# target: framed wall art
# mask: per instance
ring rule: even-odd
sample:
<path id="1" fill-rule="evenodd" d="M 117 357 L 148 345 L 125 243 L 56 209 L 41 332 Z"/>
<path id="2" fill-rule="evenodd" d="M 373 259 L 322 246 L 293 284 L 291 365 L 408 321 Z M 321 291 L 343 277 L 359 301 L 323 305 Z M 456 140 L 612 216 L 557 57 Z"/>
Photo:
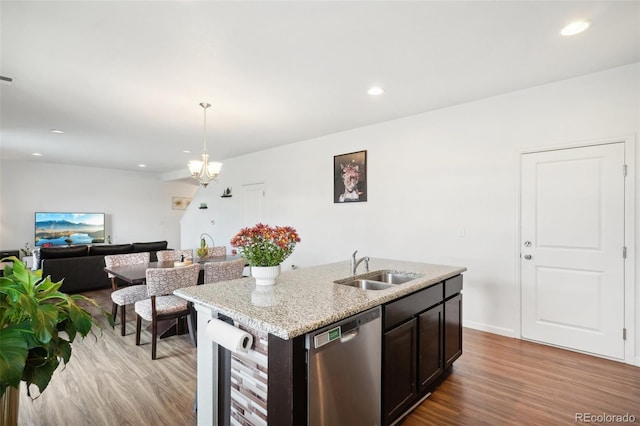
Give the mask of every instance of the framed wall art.
<path id="1" fill-rule="evenodd" d="M 187 208 L 191 202 L 191 198 L 183 197 L 172 197 L 172 209 L 177 210 L 183 210 L 187 209 Z"/>
<path id="2" fill-rule="evenodd" d="M 367 171 L 366 164 L 367 150 L 334 156 L 334 203 L 362 202 L 367 201 Z"/>

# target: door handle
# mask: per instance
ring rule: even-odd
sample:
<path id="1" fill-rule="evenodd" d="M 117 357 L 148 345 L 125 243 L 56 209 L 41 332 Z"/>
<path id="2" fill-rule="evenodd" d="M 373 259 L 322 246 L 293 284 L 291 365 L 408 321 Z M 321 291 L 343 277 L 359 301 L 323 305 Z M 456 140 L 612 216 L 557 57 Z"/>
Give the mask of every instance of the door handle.
<path id="1" fill-rule="evenodd" d="M 527 254 L 523 257 L 527 260 L 533 259 L 531 258 L 533 257 L 529 254 Z"/>

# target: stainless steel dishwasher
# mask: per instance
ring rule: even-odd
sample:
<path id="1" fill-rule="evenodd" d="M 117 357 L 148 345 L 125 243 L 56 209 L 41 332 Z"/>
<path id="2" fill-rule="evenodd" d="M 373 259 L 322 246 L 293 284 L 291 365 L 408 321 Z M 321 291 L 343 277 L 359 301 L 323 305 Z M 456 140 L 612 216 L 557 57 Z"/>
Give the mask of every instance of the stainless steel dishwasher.
<path id="1" fill-rule="evenodd" d="M 340 321 L 306 335 L 306 347 L 308 353 L 308 426 L 377 426 L 381 424 L 381 308 L 377 307 Z"/>

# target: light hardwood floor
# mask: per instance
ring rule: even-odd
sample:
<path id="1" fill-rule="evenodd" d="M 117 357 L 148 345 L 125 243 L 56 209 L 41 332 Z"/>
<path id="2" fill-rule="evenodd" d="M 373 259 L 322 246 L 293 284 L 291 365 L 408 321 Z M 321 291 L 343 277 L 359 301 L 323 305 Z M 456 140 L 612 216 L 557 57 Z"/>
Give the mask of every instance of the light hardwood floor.
<path id="1" fill-rule="evenodd" d="M 97 338 L 90 335 L 83 340 L 78 339 L 74 342 L 70 361 L 64 370 L 55 373 L 48 387 L 38 399 L 31 401 L 23 391 L 21 395 L 19 425 L 39 426 L 168 425 L 196 425 L 196 415 L 192 412 L 196 383 L 196 348 L 191 344 L 188 334 L 158 340 L 157 360 L 151 361 L 151 334 L 145 330 L 144 321 L 140 347 L 135 345 L 135 313 L 131 305 L 127 311 L 127 336 L 120 336 L 119 320 L 115 329 L 111 329 L 104 318 L 100 318 L 103 325 L 102 332 L 97 331 Z M 107 311 L 111 313 L 110 289 L 84 293 L 98 301 Z"/>
<path id="2" fill-rule="evenodd" d="M 403 426 L 450 425 L 574 425 L 576 413 L 634 415 L 636 424 L 640 424 L 640 368 L 541 345 L 464 328 L 464 355 L 455 363 L 452 375 L 403 422 Z M 100 337 L 76 341 L 71 361 L 64 371 L 57 371 L 48 388 L 40 398 L 32 402 L 22 393 L 19 424 L 32 426 L 91 425 L 162 425 L 175 426 L 196 424 L 196 417 L 192 410 L 196 378 L 196 350 L 191 344 L 187 335 L 171 337 L 158 342 L 158 360 L 150 361 L 150 333 L 142 332 L 142 346 L 136 347 L 134 343 L 134 312 L 130 310 L 126 337 L 119 336 L 119 326 L 114 331 L 105 326 Z M 110 311 L 109 289 L 85 294 L 97 300 Z M 612 424 L 603 421 L 589 424 Z"/>

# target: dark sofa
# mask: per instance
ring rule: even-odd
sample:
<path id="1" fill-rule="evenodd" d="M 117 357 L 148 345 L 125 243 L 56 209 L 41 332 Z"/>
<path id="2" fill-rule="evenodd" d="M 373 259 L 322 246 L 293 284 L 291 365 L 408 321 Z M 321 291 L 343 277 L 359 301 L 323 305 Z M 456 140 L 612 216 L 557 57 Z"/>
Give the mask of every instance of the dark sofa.
<path id="1" fill-rule="evenodd" d="M 107 255 L 143 252 L 150 252 L 150 260 L 153 262 L 157 260 L 156 251 L 167 249 L 167 241 L 158 241 L 156 242 L 149 242 L 113 245 L 99 245 L 91 246 L 83 245 L 59 248 L 40 248 L 39 253 L 39 260 L 43 278 L 49 275 L 54 282 L 64 279 L 60 291 L 67 293 L 75 293 L 111 287 L 111 282 L 104 270 L 105 265 L 104 258 Z"/>

